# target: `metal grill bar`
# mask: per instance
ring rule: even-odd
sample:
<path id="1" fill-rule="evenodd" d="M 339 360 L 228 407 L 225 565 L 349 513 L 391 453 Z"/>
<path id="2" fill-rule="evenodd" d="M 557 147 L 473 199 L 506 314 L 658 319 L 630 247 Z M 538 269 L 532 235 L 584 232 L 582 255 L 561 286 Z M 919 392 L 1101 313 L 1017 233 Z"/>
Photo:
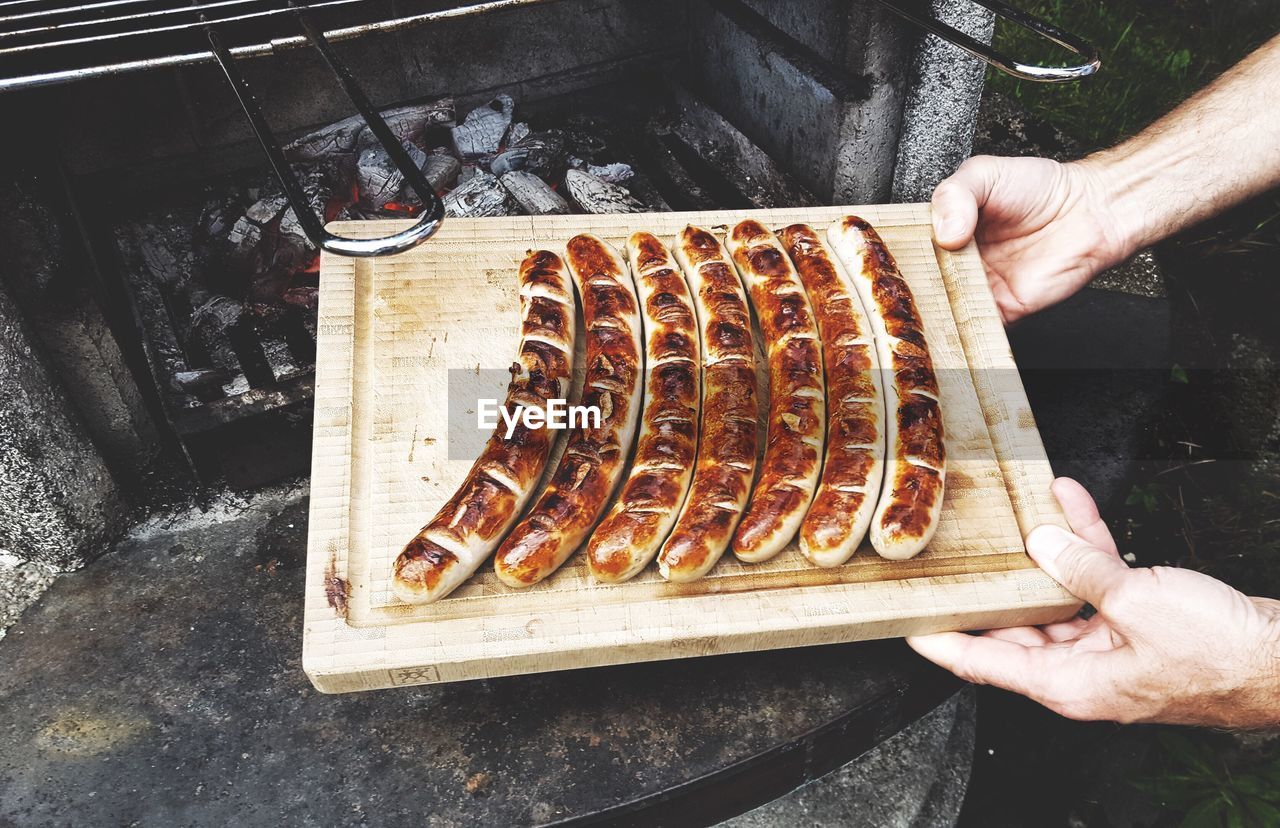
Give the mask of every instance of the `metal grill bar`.
<path id="1" fill-rule="evenodd" d="M 203 28 L 208 25 L 218 25 L 236 23 L 278 15 L 293 10 L 288 7 L 263 9 L 226 16 L 208 13 L 220 11 L 227 5 L 241 5 L 245 3 L 261 6 L 260 0 L 229 0 L 222 3 L 212 3 L 196 7 L 162 9 L 143 14 L 97 20 L 77 21 L 67 24 L 9 32 L 0 32 L 0 42 L 24 35 L 56 34 L 75 27 L 105 26 L 111 23 L 123 22 L 129 26 L 116 31 L 62 38 L 52 42 L 29 37 L 32 42 L 0 48 L 0 56 L 22 52 L 74 46 L 131 38 L 140 38 Z M 193 20 L 143 28 L 132 27 L 164 14 L 195 14 Z M 308 5 L 308 10 L 314 10 L 356 3 L 363 0 L 321 0 Z"/>
<path id="2" fill-rule="evenodd" d="M 17 0 L 17 2 L 0 2 L 0 22 L 8 22 L 18 20 L 44 17 L 47 18 L 65 14 L 80 13 L 87 13 L 122 6 L 137 5 L 141 3 L 150 2 L 150 0 L 106 0 L 106 2 L 63 6 L 51 9 L 22 11 L 15 13 L 3 13 L 6 8 L 25 6 L 30 6 L 32 2 L 39 2 L 39 0 Z"/>
<path id="3" fill-rule="evenodd" d="M 124 23 L 131 24 L 118 34 L 140 34 L 147 30 L 140 28 L 149 20 L 182 15 L 213 20 L 219 19 L 216 10 L 237 6 L 253 8 L 274 5 L 260 0 L 210 0 L 199 5 L 169 6 L 148 9 L 120 8 L 145 4 L 155 5 L 155 0 L 112 0 L 108 2 L 87 6 L 78 6 L 6 16 L 0 15 L 0 40 L 21 35 L 45 34 L 50 41 L 58 39 L 60 33 L 76 29 Z M 52 18 L 76 12 L 76 17 L 55 23 Z M 112 11 L 118 9 L 119 13 L 103 16 L 89 15 L 96 11 Z M 10 28 L 14 25 L 21 25 L 27 28 Z"/>
<path id="4" fill-rule="evenodd" d="M 292 14 L 304 10 L 331 43 L 374 32 L 392 32 L 432 22 L 488 13 L 549 0 L 494 0 L 464 3 L 435 0 L 161 0 L 106 0 L 87 3 L 64 0 L 10 0 L 0 3 L 0 92 L 54 84 L 138 70 L 212 62 L 216 59 L 203 34 L 208 26 L 215 27 L 231 55 L 241 59 L 309 45 L 308 37 L 298 33 Z"/>

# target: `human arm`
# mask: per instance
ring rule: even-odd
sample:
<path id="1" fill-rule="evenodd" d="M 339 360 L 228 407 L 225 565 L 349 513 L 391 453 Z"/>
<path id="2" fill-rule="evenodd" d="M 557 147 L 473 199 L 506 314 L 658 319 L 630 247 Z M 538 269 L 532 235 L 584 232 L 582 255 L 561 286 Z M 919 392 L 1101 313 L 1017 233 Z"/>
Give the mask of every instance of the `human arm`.
<path id="1" fill-rule="evenodd" d="M 1077 482 L 1063 478 L 1052 486 L 1073 532 L 1050 526 L 1037 528 L 1027 539 L 1028 552 L 1045 571 L 1097 610 L 1095 615 L 1050 625 L 993 630 L 978 636 L 955 632 L 909 638 L 908 643 L 923 656 L 970 681 L 1004 688 L 1027 696 L 1069 718 L 1253 728 L 1280 726 L 1280 601 L 1247 596 L 1204 574 L 1170 567 L 1128 568 L 1119 556 L 1114 541 L 1088 493 Z"/>
<path id="2" fill-rule="evenodd" d="M 933 198 L 935 237 L 940 246 L 954 251 L 976 238 L 994 295 L 1006 322 L 1011 322 L 1071 296 L 1102 271 L 1145 247 L 1280 184 L 1280 36 L 1276 36 L 1187 101 L 1128 141 L 1079 161 L 1063 164 L 1045 159 L 980 156 L 970 159 L 936 189 Z"/>

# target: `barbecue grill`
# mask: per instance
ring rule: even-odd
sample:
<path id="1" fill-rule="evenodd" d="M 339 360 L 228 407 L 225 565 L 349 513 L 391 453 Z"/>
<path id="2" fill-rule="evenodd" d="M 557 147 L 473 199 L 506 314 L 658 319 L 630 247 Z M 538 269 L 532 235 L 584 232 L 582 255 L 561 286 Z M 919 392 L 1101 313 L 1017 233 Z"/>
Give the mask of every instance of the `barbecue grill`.
<path id="1" fill-rule="evenodd" d="M 649 210 L 711 210 L 919 200 L 968 153 L 985 65 L 969 55 L 1030 81 L 1067 82 L 1096 72 L 1098 60 L 1090 45 L 990 0 L 503 0 L 477 3 L 431 0 L 0 0 L 0 90 L 11 117 L 0 144 L 0 478 L 12 483 L 0 490 L 0 549 L 71 569 L 106 549 L 135 507 L 153 505 L 157 477 L 182 497 L 210 482 L 250 489 L 309 468 L 315 418 L 332 417 L 332 402 L 314 402 L 316 337 L 326 335 L 316 316 L 318 249 L 353 256 L 385 255 L 430 238 L 457 192 L 428 181 L 421 154 L 449 148 L 449 127 L 509 95 L 518 116 L 503 141 L 520 130 L 570 133 L 581 164 L 632 167 L 626 189 Z M 650 685 L 673 688 L 670 670 L 637 668 L 641 689 L 621 696 L 595 691 L 617 678 L 594 674 L 580 688 L 548 682 L 547 699 L 612 699 L 622 714 L 603 717 L 644 736 L 628 754 L 647 768 L 645 781 L 613 762 L 546 763 L 526 792 L 561 787 L 566 769 L 594 782 L 566 787 L 587 797 L 574 814 L 617 806 L 623 820 L 638 790 L 679 820 L 722 818 L 837 766 L 936 704 L 952 687 L 911 659 L 873 648 L 824 652 L 761 674 L 753 664 L 681 670 L 689 697 L 719 683 L 715 704 L 728 718 L 683 704 L 687 717 L 635 718 Z M 256 682 L 275 656 L 260 629 L 292 628 L 301 610 L 290 575 L 303 508 L 275 517 L 260 559 L 242 552 L 251 524 L 199 525 L 184 546 L 162 539 L 131 578 L 91 578 L 86 582 L 127 596 L 94 592 L 88 602 L 145 634 L 106 636 L 134 650 L 112 654 L 112 664 L 147 664 L 148 691 L 132 695 L 146 709 L 176 675 L 174 698 L 185 698 L 192 676 L 217 673 L 209 691 Z M 444 802 L 450 785 L 471 821 L 541 819 L 520 800 L 461 791 L 451 776 L 405 762 L 383 777 L 385 789 Z M 1040 68 L 991 51 L 991 9 L 1082 55 L 1076 66 Z M 257 693 L 249 712 L 286 725 L 276 733 L 294 754 L 318 749 L 305 739 L 370 733 L 341 707 L 339 727 L 288 727 L 316 710 L 284 684 L 289 707 Z M 57 643 L 85 644 L 82 615 L 70 635 L 9 637 L 52 656 L 14 662 L 94 678 L 79 649 L 61 653 Z M 37 776 L 72 792 L 58 802 L 121 811 L 94 794 L 75 795 L 78 781 L 99 791 L 125 788 L 74 763 Z M 412 217 L 384 240 L 358 241 L 327 234 L 326 219 Z M 347 137 L 338 183 L 322 180 L 332 157 L 300 159 L 297 148 L 337 130 Z M 416 198 L 365 204 L 362 173 L 396 171 Z M 255 267 L 233 272 L 208 251 L 238 228 Z M 317 808 L 370 800 L 301 776 L 301 794 Z M 787 698 L 803 699 L 791 735 L 763 722 Z M 674 741 L 712 745 L 675 763 L 641 749 Z M 189 600 L 223 582 L 243 585 L 235 602 Z M 275 283 L 259 264 L 289 253 L 289 281 Z M 432 730 L 425 742 L 406 732 L 402 745 L 464 744 Z M 419 131 L 406 147 L 401 129 L 407 109 L 417 113 Z M 171 640 L 198 629 L 209 647 L 174 647 Z M 77 683 L 18 682 L 41 690 L 35 707 L 49 709 L 47 688 Z M 527 740 L 536 753 L 559 738 L 560 727 Z M 396 711 L 375 704 L 365 717 L 375 729 Z M 578 746 L 596 734 L 566 726 L 563 743 Z M 182 773 L 157 783 L 157 790 L 191 790 Z M 946 751 L 964 760 L 970 735 L 946 741 Z M 483 170 L 491 164 L 455 153 L 443 161 Z M 195 798 L 196 818 L 215 822 L 208 797 Z M 122 748 L 151 761 L 145 734 Z M 180 730 L 208 706 L 181 705 Z M 222 740 L 220 756 L 240 757 L 249 747 Z M 451 720 L 463 725 L 487 714 L 463 707 Z M 243 784 L 230 808 L 263 794 Z M 906 776 L 929 785 L 928 759 Z M 234 535 L 235 554 L 224 554 L 217 539 Z M 197 659 L 166 672 L 165 657 Z M 132 765 L 114 761 L 94 765 L 105 773 Z M 218 642 L 242 650 L 223 658 Z M 243 641 L 264 645 L 245 657 Z"/>
<path id="2" fill-rule="evenodd" d="M 269 0 L 205 0 L 181 4 L 166 0 L 48 0 L 9 0 L 0 4 L 0 91 L 24 89 L 122 73 L 216 61 L 222 69 L 307 235 L 322 249 L 345 256 L 377 256 L 398 253 L 432 237 L 444 217 L 443 203 L 329 44 L 336 41 L 539 3 L 547 0 L 499 0 L 476 3 L 315 0 L 308 2 Z M 330 234 L 308 202 L 302 184 L 294 174 L 247 81 L 236 65 L 238 59 L 270 54 L 310 45 L 318 53 L 425 206 L 414 227 L 372 241 L 347 239 Z M 1083 40 L 997 0 L 973 0 L 998 15 L 1035 32 L 1083 58 L 1079 65 L 1052 67 L 1029 64 L 1007 57 L 976 38 L 904 2 L 877 1 L 890 10 L 1006 73 L 1036 82 L 1071 82 L 1095 73 L 1100 64 L 1096 49 Z"/>
<path id="3" fill-rule="evenodd" d="M 170 473 L 180 489 L 207 480 L 248 488 L 306 470 L 311 453 L 320 250 L 351 256 L 385 255 L 428 239 L 452 211 L 467 175 L 484 178 L 494 157 L 466 158 L 451 141 L 450 127 L 502 100 L 515 100 L 511 131 L 569 135 L 576 165 L 622 166 L 629 198 L 651 211 L 737 209 L 920 200 L 968 154 L 986 64 L 1035 81 L 1064 82 L 1096 72 L 1096 51 L 1081 40 L 993 0 L 499 0 L 487 3 L 434 0 L 0 0 L 0 89 L 10 120 L 0 142 L 0 233 L 7 243 L 0 288 L 0 324 L 27 331 L 46 368 L 25 386 L 58 388 L 38 412 L 19 393 L 1 394 L 20 408 L 1 422 L 40 422 L 49 433 L 23 432 L 25 441 L 76 446 L 85 475 L 67 476 L 48 452 L 10 453 L 0 465 L 4 477 L 38 479 L 55 495 L 31 531 L 64 538 L 48 559 L 65 562 L 101 546 L 97 511 L 60 512 L 57 503 L 101 504 L 104 486 L 132 499 L 147 496 L 146 475 Z M 1073 66 L 1035 67 L 989 48 L 995 12 L 1081 55 Z M 386 239 L 353 240 L 329 234 L 327 221 L 406 217 Z M 309 139 L 344 134 L 341 156 L 302 156 Z M 541 181 L 547 204 L 571 196 L 563 174 Z M 463 170 L 441 187 L 424 173 L 432 161 Z M 365 173 L 398 186 L 371 204 Z M 416 112 L 417 132 L 405 139 L 405 112 Z"/>

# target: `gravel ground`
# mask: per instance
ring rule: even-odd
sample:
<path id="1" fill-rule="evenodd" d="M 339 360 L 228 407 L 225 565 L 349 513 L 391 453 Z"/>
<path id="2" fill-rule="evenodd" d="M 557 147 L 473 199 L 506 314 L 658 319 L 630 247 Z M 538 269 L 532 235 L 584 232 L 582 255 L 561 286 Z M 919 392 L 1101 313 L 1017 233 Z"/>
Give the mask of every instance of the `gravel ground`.
<path id="1" fill-rule="evenodd" d="M 10 555 L 0 553 L 0 638 L 4 637 L 8 628 L 14 623 L 25 609 L 36 601 L 60 573 L 35 563 L 25 563 Z"/>

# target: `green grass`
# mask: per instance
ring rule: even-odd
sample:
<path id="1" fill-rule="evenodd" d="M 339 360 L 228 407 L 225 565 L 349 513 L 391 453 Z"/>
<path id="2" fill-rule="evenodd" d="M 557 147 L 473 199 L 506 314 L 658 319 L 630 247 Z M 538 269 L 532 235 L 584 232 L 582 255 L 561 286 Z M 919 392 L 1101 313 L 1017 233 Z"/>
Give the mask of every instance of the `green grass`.
<path id="1" fill-rule="evenodd" d="M 1101 51 L 1103 67 L 1098 75 L 1075 84 L 1050 85 L 1021 81 L 994 70 L 989 73 L 989 87 L 1012 97 L 1092 149 L 1107 146 L 1140 130 L 1203 86 L 1280 29 L 1280 0 L 1113 0 L 1107 3 L 1100 0 L 1013 0 L 1017 6 L 1093 42 Z M 999 24 L 994 42 L 1001 51 L 1024 62 L 1068 63 L 1075 56 L 1012 24 Z"/>

